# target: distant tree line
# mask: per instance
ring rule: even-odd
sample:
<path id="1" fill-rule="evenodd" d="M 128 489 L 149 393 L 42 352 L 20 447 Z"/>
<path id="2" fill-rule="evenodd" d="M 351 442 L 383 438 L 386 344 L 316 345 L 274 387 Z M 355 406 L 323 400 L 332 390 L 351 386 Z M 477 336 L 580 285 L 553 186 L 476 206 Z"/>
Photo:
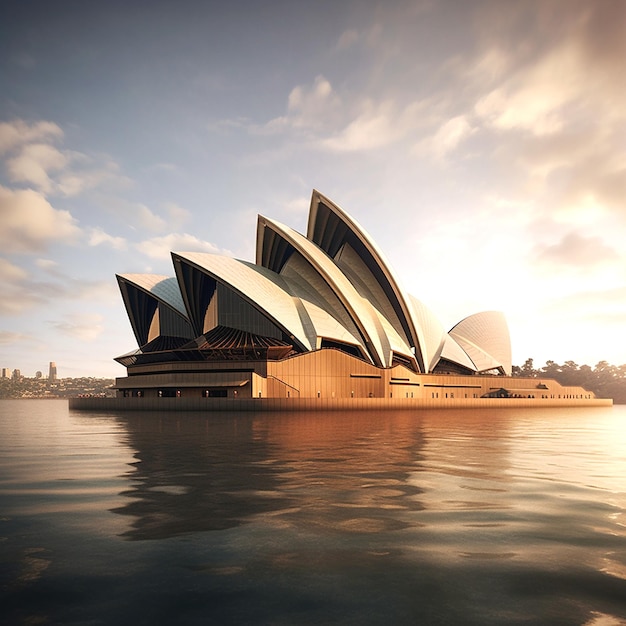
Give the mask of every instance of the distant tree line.
<path id="1" fill-rule="evenodd" d="M 73 397 L 81 395 L 99 395 L 111 393 L 110 387 L 115 383 L 114 379 L 102 379 L 90 377 L 72 378 L 66 378 L 50 381 L 46 378 L 30 378 L 22 376 L 16 379 L 0 378 L 0 399 L 21 398 L 50 398 Z"/>
<path id="2" fill-rule="evenodd" d="M 626 364 L 619 366 L 612 365 L 605 361 L 601 361 L 593 368 L 587 365 L 579 365 L 572 361 L 567 361 L 562 365 L 550 360 L 542 367 L 536 369 L 532 358 L 528 358 L 522 366 L 512 366 L 512 376 L 539 378 L 549 378 L 557 380 L 561 384 L 567 386 L 581 386 L 595 393 L 598 398 L 613 398 L 614 402 L 620 404 L 626 404 Z"/>

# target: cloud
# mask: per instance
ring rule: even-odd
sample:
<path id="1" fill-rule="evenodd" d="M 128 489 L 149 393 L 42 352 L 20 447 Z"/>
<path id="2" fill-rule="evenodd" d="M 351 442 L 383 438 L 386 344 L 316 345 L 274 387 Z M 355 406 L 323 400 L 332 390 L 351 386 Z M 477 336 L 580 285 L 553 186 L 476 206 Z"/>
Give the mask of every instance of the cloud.
<path id="1" fill-rule="evenodd" d="M 47 277 L 43 280 L 39 279 L 24 269 L 15 265 L 6 259 L 0 258 L 0 291 L 3 295 L 0 299 L 0 314 L 7 315 L 18 315 L 35 307 L 43 308 L 48 306 L 52 302 L 66 300 L 82 300 L 90 302 L 108 302 L 118 295 L 114 280 L 103 281 L 77 278 L 69 275 L 60 270 L 55 262 L 45 259 L 39 259 L 35 260 L 35 266 L 43 271 Z"/>
<path id="2" fill-rule="evenodd" d="M 32 307 L 43 302 L 43 298 L 35 291 L 31 291 L 28 287 L 28 283 L 30 279 L 29 274 L 23 269 L 13 264 L 6 259 L 0 258 L 0 289 L 2 293 L 2 298 L 0 298 L 0 314 L 13 315 L 19 314 Z"/>
<path id="3" fill-rule="evenodd" d="M 293 214 L 302 215 L 306 216 L 310 206 L 310 203 L 306 196 L 298 196 L 293 198 L 286 200 L 281 203 L 284 211 L 288 214 Z"/>
<path id="4" fill-rule="evenodd" d="M 348 29 L 343 32 L 340 36 L 337 43 L 337 50 L 344 50 L 349 48 L 353 46 L 359 39 L 359 35 L 357 31 L 353 29 Z"/>
<path id="5" fill-rule="evenodd" d="M 100 228 L 93 228 L 89 230 L 89 238 L 88 242 L 89 246 L 96 246 L 104 244 L 108 245 L 117 250 L 125 250 L 127 247 L 127 243 L 124 238 L 110 235 L 105 232 Z"/>
<path id="6" fill-rule="evenodd" d="M 11 182 L 30 183 L 44 193 L 50 193 L 55 186 L 48 173 L 61 170 L 67 166 L 68 160 L 59 150 L 47 144 L 36 143 L 24 146 L 19 154 L 7 161 L 7 169 Z"/>
<path id="7" fill-rule="evenodd" d="M 560 195 L 552 201 L 557 213 L 568 215 L 577 219 L 586 215 L 586 221 L 595 220 L 604 212 L 611 211 L 623 220 L 626 216 L 624 209 L 626 196 L 626 156 L 621 147 L 619 133 L 607 126 L 603 129 L 596 128 L 583 131 L 564 132 L 555 137 L 534 140 L 522 148 L 519 156 L 520 162 L 530 174 L 532 183 L 540 191 L 551 187 Z M 556 179 L 559 183 L 558 187 L 553 184 Z"/>
<path id="8" fill-rule="evenodd" d="M 337 152 L 349 152 L 375 149 L 391 143 L 398 135 L 399 129 L 394 123 L 395 117 L 390 103 L 384 103 L 376 106 L 372 103 L 357 117 L 338 133 L 334 136 L 322 141 L 321 145 L 329 150 Z"/>
<path id="9" fill-rule="evenodd" d="M 62 320 L 48 321 L 47 324 L 55 330 L 62 334 L 82 341 L 91 342 L 101 335 L 104 329 L 103 321 L 104 319 L 102 315 L 98 314 L 81 313 L 79 314 L 70 314 L 65 316 Z"/>
<path id="10" fill-rule="evenodd" d="M 599 237 L 593 236 L 586 237 L 572 231 L 566 235 L 556 244 L 539 246 L 535 247 L 535 255 L 538 262 L 564 266 L 583 268 L 589 268 L 619 259 L 619 254 Z"/>
<path id="11" fill-rule="evenodd" d="M 0 281 L 12 283 L 26 279 L 28 275 L 24 269 L 13 264 L 6 259 L 0 257 Z"/>
<path id="12" fill-rule="evenodd" d="M 41 258 L 35 260 L 35 265 L 40 268 L 46 271 L 54 271 L 58 267 L 58 263 L 50 259 L 45 259 Z"/>
<path id="13" fill-rule="evenodd" d="M 256 124 L 245 118 L 223 120 L 208 126 L 212 130 L 223 132 L 238 129 L 254 135 L 283 135 L 298 141 L 298 145 L 339 153 L 375 150 L 406 139 L 425 127 L 424 112 L 429 104 L 426 100 L 410 101 L 406 104 L 395 98 L 377 100 L 346 93 L 345 97 L 339 95 L 324 76 L 318 75 L 312 85 L 297 85 L 288 94 L 286 114 L 272 119 L 264 124 Z"/>
<path id="14" fill-rule="evenodd" d="M 52 143 L 63 138 L 63 131 L 53 122 L 42 121 L 29 125 L 21 119 L 8 123 L 0 123 L 0 155 L 5 155 L 5 164 L 9 180 L 14 183 L 26 184 L 46 194 L 58 194 L 69 197 L 74 196 L 105 183 L 113 184 L 126 188 L 129 184 L 129 179 L 119 174 L 119 167 L 115 162 L 103 155 L 94 156 L 71 150 L 59 150 Z"/>
<path id="15" fill-rule="evenodd" d="M 585 88 L 589 85 L 581 68 L 581 60 L 575 47 L 566 45 L 559 49 L 554 50 L 547 56 L 509 80 L 483 97 L 476 103 L 475 112 L 488 123 L 499 129 L 509 130 L 516 129 L 526 130 L 536 135 L 550 134 L 561 130 L 565 124 L 565 106 L 575 100 L 585 97 Z"/>
<path id="16" fill-rule="evenodd" d="M 339 120 L 339 116 L 341 112 L 341 103 L 340 99 L 333 89 L 331 84 L 324 76 L 318 75 L 312 85 L 298 85 L 291 90 L 287 98 L 286 113 L 261 124 L 254 122 L 246 117 L 239 117 L 220 120 L 207 125 L 208 130 L 216 132 L 227 132 L 233 130 L 241 130 L 251 134 L 264 136 L 285 134 L 290 132 L 313 137 L 324 129 L 332 129 Z"/>
<path id="17" fill-rule="evenodd" d="M 132 185 L 132 180 L 119 173 L 119 165 L 104 155 L 95 157 L 74 151 L 64 151 L 67 161 L 67 167 L 60 173 L 55 182 L 55 191 L 65 196 L 70 197 L 76 196 L 86 191 L 106 184 L 117 188 L 126 189 Z"/>
<path id="18" fill-rule="evenodd" d="M 165 208 L 168 214 L 170 227 L 174 230 L 180 229 L 184 224 L 188 222 L 191 217 L 191 212 L 181 207 L 174 203 L 166 203 Z"/>
<path id="19" fill-rule="evenodd" d="M 22 344 L 25 340 L 30 338 L 28 336 L 18 332 L 6 331 L 0 330 L 0 345 Z"/>
<path id="20" fill-rule="evenodd" d="M 593 111 L 593 122 L 602 125 L 624 117 L 626 94 L 621 86 L 626 47 L 623 26 L 626 20 L 626 4 L 618 2 L 570 2 L 566 13 L 561 2 L 548 0 L 538 5 L 518 5 L 514 7 L 489 3 L 484 5 L 478 21 L 482 22 L 484 48 L 475 60 L 470 76 L 481 82 L 489 75 L 492 79 L 492 88 L 476 100 L 474 111 L 485 123 L 498 129 L 526 131 L 538 137 L 559 132 L 574 121 L 578 122 Z"/>
<path id="21" fill-rule="evenodd" d="M 312 131 L 326 128 L 336 120 L 340 110 L 340 99 L 334 91 L 330 82 L 324 76 L 318 75 L 312 86 L 300 85 L 293 88 L 289 94 L 287 102 L 287 114 L 272 120 L 261 127 L 255 128 L 256 132 L 263 134 L 271 134 L 288 130 Z"/>
<path id="22" fill-rule="evenodd" d="M 76 239 L 81 232 L 76 221 L 68 211 L 55 209 L 39 192 L 31 190 L 12 190 L 0 186 L 0 245 L 4 253 L 33 253 L 43 251 L 52 241 L 63 241 L 70 242 Z"/>
<path id="23" fill-rule="evenodd" d="M 142 204 L 137 204 L 135 209 L 136 211 L 135 216 L 141 228 L 153 232 L 157 232 L 165 230 L 167 228 L 167 224 L 165 220 L 151 211 L 148 207 Z"/>
<path id="24" fill-rule="evenodd" d="M 459 147 L 462 142 L 477 130 L 470 125 L 466 115 L 459 115 L 448 120 L 441 125 L 432 137 L 418 143 L 413 150 L 415 154 L 427 156 L 434 156 L 437 160 L 442 161 Z"/>
<path id="25" fill-rule="evenodd" d="M 191 217 L 191 212 L 172 202 L 158 203 L 155 209 L 143 203 L 125 199 L 123 194 L 107 197 L 106 210 L 114 215 L 120 220 L 124 227 L 138 232 L 144 236 L 170 231 L 178 231 Z"/>
<path id="26" fill-rule="evenodd" d="M 9 122 L 4 122 L 0 123 L 0 156 L 22 145 L 34 142 L 51 141 L 63 137 L 63 132 L 57 124 L 46 121 L 40 121 L 30 124 L 20 119 Z"/>
<path id="27" fill-rule="evenodd" d="M 206 123 L 206 129 L 210 132 L 214 132 L 226 134 L 230 131 L 242 130 L 248 132 L 255 132 L 259 134 L 267 134 L 267 131 L 261 126 L 255 125 L 251 119 L 243 116 L 240 116 L 235 118 L 223 119 Z"/>
<path id="28" fill-rule="evenodd" d="M 594 289 L 574 292 L 559 298 L 555 298 L 547 301 L 542 312 L 560 320 L 577 326 L 577 332 L 581 332 L 580 327 L 584 324 L 589 325 L 589 333 L 601 343 L 603 334 L 607 342 L 612 340 L 609 336 L 611 332 L 618 331 L 616 337 L 621 335 L 626 319 L 626 287 L 618 286 L 600 290 Z"/>
<path id="29" fill-rule="evenodd" d="M 455 73 L 454 80 L 443 86 L 440 101 L 451 103 L 454 91 L 461 95 L 450 108 L 458 119 L 464 118 L 478 137 L 472 143 L 473 164 L 490 169 L 493 175 L 484 181 L 495 190 L 500 185 L 507 186 L 506 194 L 528 205 L 537 222 L 565 224 L 572 230 L 588 225 L 592 235 L 602 234 L 602 229 L 621 228 L 626 221 L 626 154 L 624 150 L 626 119 L 626 91 L 622 88 L 623 60 L 626 56 L 625 3 L 571 0 L 565 13 L 561 1 L 546 0 L 540 3 L 481 3 L 473 13 L 472 23 L 476 34 L 476 51 L 450 65 Z M 440 154 L 449 154 L 444 140 Z M 468 137 L 461 132 L 459 146 Z M 425 146 L 418 144 L 422 154 Z"/>
<path id="30" fill-rule="evenodd" d="M 135 246 L 141 253 L 151 258 L 158 259 L 169 259 L 171 251 L 191 252 L 194 251 L 215 253 L 219 253 L 219 248 L 213 244 L 208 242 L 202 241 L 193 235 L 185 233 L 173 233 L 168 235 L 157 237 L 139 243 Z"/>
<path id="31" fill-rule="evenodd" d="M 599 290 L 590 290 L 573 293 L 552 302 L 559 306 L 573 310 L 577 310 L 583 308 L 592 308 L 598 310 L 613 307 L 619 307 L 623 310 L 626 310 L 626 286 L 620 286 Z"/>
<path id="32" fill-rule="evenodd" d="M 333 152 L 345 152 L 368 151 L 379 149 L 410 137 L 419 129 L 423 127 L 421 115 L 426 105 L 424 101 L 412 102 L 405 106 L 401 106 L 393 101 L 375 102 L 368 100 L 359 103 L 359 112 L 345 126 L 328 138 L 320 140 L 319 146 Z"/>

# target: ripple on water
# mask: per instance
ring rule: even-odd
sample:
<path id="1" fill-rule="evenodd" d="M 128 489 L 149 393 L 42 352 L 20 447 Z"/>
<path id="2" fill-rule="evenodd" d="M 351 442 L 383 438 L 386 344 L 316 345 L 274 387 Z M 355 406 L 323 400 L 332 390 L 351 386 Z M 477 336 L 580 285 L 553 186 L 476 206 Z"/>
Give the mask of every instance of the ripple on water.
<path id="1" fill-rule="evenodd" d="M 274 416 L 140 416 L 69 414 L 65 404 L 12 404 L 21 412 L 0 417 L 0 496 L 3 500 L 0 560 L 0 623 L 11 606 L 8 623 L 28 623 L 44 617 L 49 623 L 138 622 L 319 624 L 564 624 L 610 626 L 626 619 L 626 532 L 624 525 L 626 458 L 626 412 L 513 411 Z"/>

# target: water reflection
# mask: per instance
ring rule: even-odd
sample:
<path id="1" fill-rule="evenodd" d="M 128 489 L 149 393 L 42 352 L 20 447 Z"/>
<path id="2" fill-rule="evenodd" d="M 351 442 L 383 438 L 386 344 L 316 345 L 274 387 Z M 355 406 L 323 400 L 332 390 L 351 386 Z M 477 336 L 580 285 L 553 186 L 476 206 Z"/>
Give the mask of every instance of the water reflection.
<path id="1" fill-rule="evenodd" d="M 292 414 L 247 416 L 187 414 L 183 415 L 130 415 L 123 418 L 128 435 L 126 443 L 135 450 L 133 468 L 129 475 L 132 488 L 122 493 L 129 501 L 112 511 L 135 518 L 125 536 L 130 539 L 156 539 L 197 531 L 221 530 L 264 518 L 276 526 L 323 529 L 327 531 L 372 533 L 403 528 L 412 523 L 397 513 L 422 510 L 423 506 L 418 497 L 422 489 L 408 479 L 421 460 L 421 449 L 424 443 L 419 417 L 414 414 L 399 415 L 391 422 L 382 415 L 328 414 Z"/>
<path id="2" fill-rule="evenodd" d="M 133 517 L 130 527 L 123 535 L 129 539 L 160 539 L 193 532 L 225 529 L 238 526 L 249 516 L 289 506 L 289 499 L 277 489 L 281 467 L 266 460 L 272 456 L 270 446 L 256 437 L 251 417 L 191 414 L 178 415 L 130 414 L 122 418 L 127 431 L 127 444 L 135 450 L 133 468 L 129 475 L 131 488 L 121 493 L 127 500 L 123 506 L 112 509 L 116 513 Z"/>
<path id="3" fill-rule="evenodd" d="M 23 404 L 24 415 L 0 418 L 0 623 L 97 623 L 448 624 L 611 624 L 626 620 L 626 488 L 626 410 L 445 412 L 224 415 L 178 414 L 72 415 L 53 402 L 32 413 L 37 404 Z"/>
<path id="4" fill-rule="evenodd" d="M 255 429 L 263 441 L 270 442 L 286 466 L 281 483 L 282 490 L 296 499 L 296 506 L 281 516 L 281 521 L 306 532 L 317 531 L 343 533 L 374 533 L 397 530 L 419 523 L 410 513 L 424 509 L 420 497 L 423 488 L 409 482 L 409 477 L 421 461 L 424 442 L 420 417 L 414 413 L 397 414 L 392 421 L 380 414 L 335 413 L 326 415 L 306 414 L 295 416 L 284 415 L 269 419 L 260 419 L 255 422 Z"/>

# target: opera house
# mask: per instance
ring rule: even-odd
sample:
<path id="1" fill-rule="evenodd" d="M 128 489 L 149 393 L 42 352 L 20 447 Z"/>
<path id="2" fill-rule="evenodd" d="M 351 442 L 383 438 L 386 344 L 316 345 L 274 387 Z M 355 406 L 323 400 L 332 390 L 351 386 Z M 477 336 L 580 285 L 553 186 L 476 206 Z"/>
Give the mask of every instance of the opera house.
<path id="1" fill-rule="evenodd" d="M 606 403 L 580 387 L 561 387 L 556 381 L 511 377 L 511 343 L 504 314 L 493 311 L 474 313 L 447 331 L 424 303 L 402 289 L 398 278 L 370 236 L 344 210 L 315 190 L 312 195 L 306 236 L 268 217 L 258 216 L 255 263 L 208 253 L 172 252 L 174 275 L 122 274 L 117 276 L 122 298 L 139 348 L 115 359 L 127 368 L 127 376 L 116 380 L 117 402 L 123 408 L 276 410 L 490 406 L 544 406 Z"/>

